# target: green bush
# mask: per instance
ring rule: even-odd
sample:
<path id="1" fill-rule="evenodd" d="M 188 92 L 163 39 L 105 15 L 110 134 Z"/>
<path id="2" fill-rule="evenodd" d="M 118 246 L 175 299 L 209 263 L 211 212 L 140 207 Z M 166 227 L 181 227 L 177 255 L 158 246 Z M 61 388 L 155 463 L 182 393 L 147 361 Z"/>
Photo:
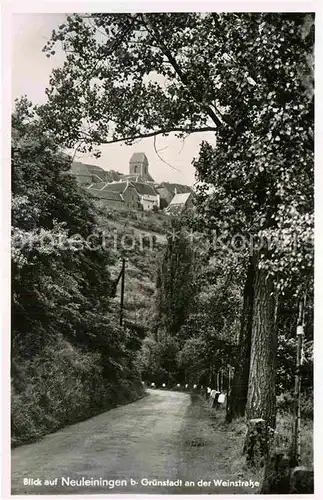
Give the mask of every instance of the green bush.
<path id="1" fill-rule="evenodd" d="M 20 393 L 12 380 L 11 416 L 12 420 L 12 442 L 14 446 L 34 440 L 61 427 L 91 417 L 99 412 L 133 400 L 142 395 L 143 391 L 139 377 L 136 373 L 129 380 L 124 375 L 112 381 L 104 380 L 101 360 L 99 354 L 85 352 L 59 337 L 59 343 L 46 348 L 36 357 L 31 361 L 21 361 L 28 383 Z"/>
<path id="2" fill-rule="evenodd" d="M 293 431 L 294 417 L 291 412 L 283 411 L 284 412 L 278 411 L 275 434 L 275 449 L 283 450 L 289 455 L 291 450 Z M 301 465 L 309 467 L 313 467 L 313 421 L 302 414 L 300 430 L 301 452 Z"/>
<path id="3" fill-rule="evenodd" d="M 138 374 L 129 375 L 128 368 L 141 344 L 140 338 L 128 343 L 127 334 L 118 324 L 118 308 L 114 308 L 110 296 L 114 286 L 111 276 L 111 268 L 117 257 L 112 250 L 75 244 L 95 234 L 100 237 L 99 212 L 110 230 L 120 226 L 120 218 L 125 225 L 127 214 L 104 213 L 104 209 L 97 210 L 93 202 L 77 184 L 73 176 L 67 175 L 72 159 L 63 153 L 52 134 L 45 130 L 36 110 L 25 97 L 16 103 L 12 119 L 12 288 L 13 293 L 11 345 L 12 367 L 12 440 L 14 445 L 30 441 L 59 428 L 138 397 L 142 391 Z M 28 245 L 21 245 L 22 241 L 28 241 Z"/>
<path id="4" fill-rule="evenodd" d="M 293 394 L 289 392 L 284 392 L 286 393 L 280 394 L 277 398 L 277 410 L 283 413 L 293 413 L 294 407 L 294 398 Z M 313 397 L 311 394 L 303 393 L 301 396 L 301 414 L 304 418 L 309 419 L 313 419 L 313 410 L 314 412 L 313 403 Z"/>

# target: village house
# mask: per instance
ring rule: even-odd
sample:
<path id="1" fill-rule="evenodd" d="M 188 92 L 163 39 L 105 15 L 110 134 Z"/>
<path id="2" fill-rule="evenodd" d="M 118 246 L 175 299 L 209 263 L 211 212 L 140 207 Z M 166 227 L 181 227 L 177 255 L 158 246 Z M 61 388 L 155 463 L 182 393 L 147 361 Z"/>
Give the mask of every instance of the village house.
<path id="1" fill-rule="evenodd" d="M 99 183 L 101 184 L 93 183 L 89 188 L 91 195 L 101 197 L 103 196 L 102 192 L 112 192 L 119 193 L 127 208 L 136 210 L 140 208 L 146 211 L 152 210 L 160 207 L 160 198 L 159 194 L 153 185 L 154 181 L 150 175 L 148 169 L 148 161 L 146 155 L 143 153 L 134 153 L 131 158 L 129 164 L 129 174 L 123 176 L 118 182 Z M 101 194 L 97 194 L 99 190 Z"/>
<path id="2" fill-rule="evenodd" d="M 113 208 L 127 209 L 132 210 L 138 210 L 140 201 L 140 198 L 134 186 L 128 181 L 126 182 L 95 183 L 94 183 L 88 187 L 89 192 L 93 197 L 98 198 L 102 200 L 107 200 L 107 204 Z M 110 202 L 113 200 L 112 204 Z"/>
<path id="3" fill-rule="evenodd" d="M 112 199 L 112 197 L 107 195 L 107 193 L 112 193 L 120 195 L 119 196 L 117 205 L 115 202 L 117 198 L 113 198 L 113 204 L 112 202 L 113 208 L 120 208 L 124 207 L 130 210 L 137 210 L 141 208 L 144 210 L 153 210 L 154 205 L 159 209 L 159 195 L 152 185 L 136 182 L 130 182 L 127 180 L 126 182 L 98 183 L 94 183 L 89 186 L 88 189 L 91 195 L 102 200 L 106 199 L 108 205 Z M 119 197 L 123 202 L 124 203 L 119 202 Z"/>
<path id="4" fill-rule="evenodd" d="M 153 210 L 154 207 L 159 208 L 160 206 L 160 198 L 159 194 L 156 190 L 153 185 L 150 184 L 135 182 L 130 183 L 134 186 L 138 195 L 141 206 L 143 210 Z"/>
<path id="5" fill-rule="evenodd" d="M 110 207 L 117 210 L 126 210 L 126 206 L 125 202 L 120 193 L 114 192 L 109 190 L 105 191 L 91 187 L 88 190 L 91 197 L 93 197 L 99 206 L 104 207 Z"/>
<path id="6" fill-rule="evenodd" d="M 176 194 L 187 193 L 194 193 L 190 186 L 174 183 L 163 182 L 157 186 L 157 190 L 160 196 L 160 204 L 161 208 L 167 207 Z"/>
<path id="7" fill-rule="evenodd" d="M 99 183 L 103 181 L 107 182 L 111 182 L 118 181 L 122 178 L 122 174 L 113 170 L 107 171 L 100 167 L 95 165 L 86 164 L 79 162 L 73 162 L 70 170 L 66 173 L 73 175 L 76 179 L 78 183 L 82 185 L 87 186 L 93 183 Z"/>
<path id="8" fill-rule="evenodd" d="M 193 196 L 192 192 L 188 192 L 190 193 L 185 193 L 175 194 L 175 195 L 168 206 L 165 210 L 165 213 L 168 215 L 177 216 L 181 214 L 194 208 L 193 200 Z"/>

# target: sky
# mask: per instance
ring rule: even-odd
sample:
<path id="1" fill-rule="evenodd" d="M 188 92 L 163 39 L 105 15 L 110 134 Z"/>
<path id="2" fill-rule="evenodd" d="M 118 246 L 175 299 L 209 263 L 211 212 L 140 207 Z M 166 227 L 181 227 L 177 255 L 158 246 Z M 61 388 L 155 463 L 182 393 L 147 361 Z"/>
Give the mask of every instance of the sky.
<path id="1" fill-rule="evenodd" d="M 45 91 L 52 69 L 63 64 L 64 59 L 64 53 L 57 51 L 55 57 L 49 58 L 42 52 L 42 48 L 50 37 L 53 30 L 66 19 L 63 14 L 39 14 L 14 14 L 12 30 L 13 36 L 12 83 L 12 94 L 13 100 L 25 94 L 35 104 L 43 103 L 46 99 Z M 90 155 L 78 155 L 76 159 L 88 163 L 98 165 L 107 170 L 113 169 L 128 174 L 129 166 L 129 160 L 134 152 L 145 152 L 149 162 L 149 172 L 157 182 L 166 181 L 192 185 L 195 181 L 195 172 L 191 163 L 194 157 L 198 156 L 200 143 L 204 140 L 214 141 L 214 133 L 208 133 L 192 134 L 183 141 L 171 135 L 167 137 L 158 136 L 156 140 L 156 147 L 163 160 L 170 164 L 172 168 L 159 159 L 154 150 L 153 138 L 146 138 L 129 147 L 121 143 L 101 146 L 102 156 L 98 160 Z"/>

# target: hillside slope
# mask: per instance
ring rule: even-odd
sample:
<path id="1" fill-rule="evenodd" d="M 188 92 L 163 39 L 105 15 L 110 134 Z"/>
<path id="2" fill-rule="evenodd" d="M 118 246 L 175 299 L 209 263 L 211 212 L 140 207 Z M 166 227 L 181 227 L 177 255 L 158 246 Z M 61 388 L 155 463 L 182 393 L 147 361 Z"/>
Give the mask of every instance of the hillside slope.
<path id="1" fill-rule="evenodd" d="M 121 257 L 126 258 L 125 290 L 124 303 L 124 315 L 125 319 L 140 325 L 148 330 L 153 309 L 157 269 L 166 241 L 166 234 L 170 227 L 170 217 L 161 212 L 157 213 L 151 212 L 132 212 L 108 211 L 100 210 L 99 224 L 112 251 L 114 261 L 110 269 L 113 279 L 117 279 L 121 268 Z M 120 283 L 114 300 L 117 310 L 120 302 Z"/>

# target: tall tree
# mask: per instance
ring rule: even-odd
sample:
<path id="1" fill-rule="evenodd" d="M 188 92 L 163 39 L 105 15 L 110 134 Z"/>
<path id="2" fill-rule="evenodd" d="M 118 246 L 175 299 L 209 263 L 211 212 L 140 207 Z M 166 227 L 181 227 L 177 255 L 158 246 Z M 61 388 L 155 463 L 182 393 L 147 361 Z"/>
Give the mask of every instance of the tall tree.
<path id="1" fill-rule="evenodd" d="M 300 76 L 308 72 L 308 55 L 313 44 L 313 32 L 304 35 L 305 16 L 289 15 L 266 15 L 258 17 L 248 17 L 243 31 L 249 26 L 248 44 L 253 42 L 254 60 L 253 77 L 247 77 L 236 89 L 236 96 L 230 90 L 230 81 L 224 82 L 221 88 L 232 99 L 227 108 L 236 113 L 240 124 L 235 134 L 226 128 L 218 131 L 216 148 L 203 144 L 196 166 L 201 181 L 215 187 L 211 196 L 203 185 L 201 189 L 200 207 L 209 224 L 221 232 L 222 239 L 230 248 L 239 242 L 239 250 L 247 250 L 253 257 L 255 264 L 253 299 L 249 381 L 247 401 L 247 413 L 249 418 L 262 418 L 273 428 L 275 421 L 275 360 L 276 346 L 275 301 L 292 276 L 299 275 L 300 283 L 308 283 L 307 274 L 312 264 L 312 254 L 310 247 L 313 206 L 313 100 Z M 233 44 L 226 43 L 228 59 L 234 65 L 238 52 Z M 269 48 L 270 55 L 265 56 Z M 247 328 L 248 322 L 241 328 Z M 247 53 L 245 48 L 242 57 Z"/>
<path id="2" fill-rule="evenodd" d="M 66 61 L 62 67 L 53 71 L 47 92 L 49 103 L 42 108 L 42 114 L 64 143 L 70 146 L 80 142 L 91 151 L 94 144 L 122 141 L 130 143 L 139 137 L 148 137 L 175 132 L 180 136 L 199 131 L 214 131 L 222 124 L 219 113 L 214 110 L 216 96 L 213 84 L 212 60 L 216 53 L 212 48 L 214 40 L 206 41 L 209 34 L 217 24 L 216 15 L 201 15 L 196 13 L 170 14 L 106 14 L 72 15 L 53 33 L 52 40 L 43 48 L 49 58 L 55 54 L 55 44 L 61 42 L 66 54 Z"/>
<path id="3" fill-rule="evenodd" d="M 209 263 L 203 266 L 199 274 L 199 292 L 194 301 L 194 305 L 181 329 L 181 336 L 184 342 L 179 356 L 180 364 L 187 370 L 187 378 L 197 381 L 203 385 L 208 385 L 212 387 L 216 387 L 218 373 L 222 370 L 227 380 L 228 365 L 232 366 L 237 349 L 238 325 L 239 327 L 238 312 L 241 307 L 240 274 L 236 266 L 227 260 L 225 265 L 217 259 L 210 259 Z"/>
<path id="4" fill-rule="evenodd" d="M 91 150 L 94 145 L 125 140 L 129 144 L 137 138 L 175 133 L 180 136 L 197 131 L 215 131 L 217 140 L 216 149 L 204 142 L 196 166 L 200 180 L 215 187 L 213 195 L 201 192 L 200 205 L 210 225 L 221 231 L 221 235 L 241 233 L 251 243 L 255 264 L 255 280 L 251 348 L 251 359 L 247 407 L 249 416 L 263 417 L 269 426 L 275 421 L 275 347 L 273 290 L 276 283 L 278 291 L 295 271 L 304 276 L 311 265 L 311 254 L 303 249 L 311 230 L 313 205 L 313 89 L 312 80 L 313 18 L 312 14 L 278 13 L 228 13 L 142 14 L 114 14 L 73 15 L 55 32 L 45 50 L 50 58 L 56 42 L 60 40 L 67 55 L 65 65 L 53 72 L 47 92 L 49 102 L 38 111 L 67 147 L 81 142 L 84 150 Z M 268 241 L 278 237 L 284 242 L 267 250 Z M 290 241 L 297 234 L 299 244 L 293 247 Z"/>
<path id="5" fill-rule="evenodd" d="M 196 292 L 196 267 L 195 254 L 192 243 L 190 241 L 190 235 L 189 231 L 181 227 L 181 223 L 173 221 L 173 231 L 167 236 L 167 244 L 163 258 L 157 274 L 157 318 L 158 330 L 165 330 L 167 334 L 173 337 L 178 337 L 181 328 L 185 321 L 192 306 Z"/>
<path id="6" fill-rule="evenodd" d="M 255 269 L 254 258 L 249 256 L 249 260 L 243 293 L 243 304 L 240 323 L 240 332 L 238 344 L 238 356 L 236 356 L 234 376 L 232 381 L 232 385 L 227 408 L 227 421 L 230 422 L 235 418 L 244 415 L 247 400 L 249 379 L 251 345 L 252 329 L 252 319 L 254 299 Z"/>

